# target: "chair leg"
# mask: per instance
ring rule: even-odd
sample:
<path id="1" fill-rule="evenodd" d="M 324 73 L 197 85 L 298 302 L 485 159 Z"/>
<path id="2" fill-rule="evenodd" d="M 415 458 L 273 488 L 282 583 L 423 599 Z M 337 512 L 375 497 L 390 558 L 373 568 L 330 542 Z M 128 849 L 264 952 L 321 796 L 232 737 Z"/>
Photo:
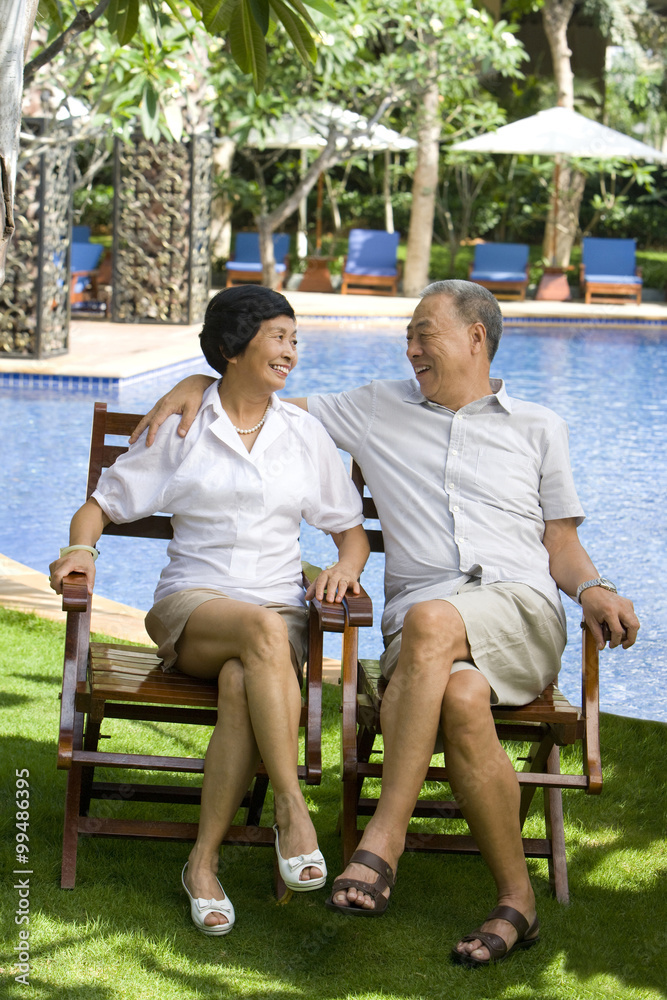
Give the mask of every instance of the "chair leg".
<path id="1" fill-rule="evenodd" d="M 61 888 L 73 889 L 75 884 L 78 843 L 78 829 L 81 804 L 82 766 L 74 762 L 68 772 L 65 803 L 63 830 L 63 845 L 61 871 Z M 74 750 L 81 749 L 83 742 L 84 715 L 76 712 L 74 720 L 73 745 Z"/>
<path id="2" fill-rule="evenodd" d="M 95 768 L 93 767 L 82 767 L 80 801 L 80 816 L 87 816 L 90 808 L 91 797 Z M 98 747 L 101 727 L 101 722 L 94 722 L 88 716 L 83 744 L 84 749 L 88 751 L 96 751 Z"/>
<path id="3" fill-rule="evenodd" d="M 246 818 L 246 826 L 259 826 L 269 782 L 268 775 L 262 774 L 257 774 L 255 779 Z"/>
<path id="4" fill-rule="evenodd" d="M 80 811 L 82 765 L 73 764 L 68 773 L 64 820 L 62 864 L 61 869 L 61 889 L 73 889 L 75 885 L 78 841 L 78 823 Z"/>
<path id="5" fill-rule="evenodd" d="M 546 835 L 551 841 L 551 854 L 548 860 L 550 885 L 558 901 L 564 904 L 569 903 L 569 892 L 564 829 L 564 821 L 561 788 L 544 788 L 544 800 Z M 558 746 L 554 746 L 549 755 L 547 767 L 547 772 L 553 774 L 560 774 L 560 752 Z"/>
<path id="6" fill-rule="evenodd" d="M 355 776 L 343 781 L 342 788 L 342 833 L 343 867 L 346 867 L 357 846 L 359 839 L 357 827 L 357 809 L 359 797 L 359 783 Z"/>

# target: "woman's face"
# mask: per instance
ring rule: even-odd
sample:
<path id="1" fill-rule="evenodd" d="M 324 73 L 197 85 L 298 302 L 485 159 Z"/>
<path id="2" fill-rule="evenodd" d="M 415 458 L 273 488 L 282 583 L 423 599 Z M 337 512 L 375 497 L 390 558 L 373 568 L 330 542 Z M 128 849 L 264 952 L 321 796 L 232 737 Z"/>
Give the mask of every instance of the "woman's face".
<path id="1" fill-rule="evenodd" d="M 252 384 L 252 388 L 262 388 L 270 393 L 283 388 L 290 372 L 297 364 L 296 322 L 287 316 L 281 316 L 263 321 L 257 333 L 240 355 L 228 361 L 236 366 L 237 374 Z"/>

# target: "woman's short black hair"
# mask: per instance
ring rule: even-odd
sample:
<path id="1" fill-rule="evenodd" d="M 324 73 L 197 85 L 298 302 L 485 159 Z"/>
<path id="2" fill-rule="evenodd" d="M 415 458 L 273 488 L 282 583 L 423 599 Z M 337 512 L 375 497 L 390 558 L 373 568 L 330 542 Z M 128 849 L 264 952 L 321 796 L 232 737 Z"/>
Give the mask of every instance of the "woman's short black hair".
<path id="1" fill-rule="evenodd" d="M 266 287 L 248 284 L 224 289 L 211 299 L 206 310 L 203 328 L 200 337 L 201 349 L 207 361 L 212 368 L 224 375 L 227 367 L 227 359 L 240 355 L 257 333 L 263 321 L 283 315 L 295 320 L 295 311 L 283 295 Z"/>

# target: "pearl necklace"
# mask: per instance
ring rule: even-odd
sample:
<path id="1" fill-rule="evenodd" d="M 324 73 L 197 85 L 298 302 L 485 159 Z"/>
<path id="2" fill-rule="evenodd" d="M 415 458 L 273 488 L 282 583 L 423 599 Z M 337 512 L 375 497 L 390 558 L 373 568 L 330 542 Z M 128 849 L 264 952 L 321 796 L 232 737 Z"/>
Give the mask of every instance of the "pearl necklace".
<path id="1" fill-rule="evenodd" d="M 268 411 L 271 406 L 271 399 L 269 399 L 266 409 L 263 416 L 259 422 L 253 427 L 249 429 L 242 429 L 232 425 L 239 435 L 245 435 L 253 433 L 261 428 L 265 422 L 268 414 Z"/>

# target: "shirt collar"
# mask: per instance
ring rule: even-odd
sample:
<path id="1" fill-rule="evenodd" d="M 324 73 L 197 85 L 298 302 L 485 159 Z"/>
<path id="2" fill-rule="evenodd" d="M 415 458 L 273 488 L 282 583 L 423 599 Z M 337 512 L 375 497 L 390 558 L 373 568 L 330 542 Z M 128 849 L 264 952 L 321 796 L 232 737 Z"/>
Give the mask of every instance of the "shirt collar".
<path id="1" fill-rule="evenodd" d="M 275 394 L 271 394 L 271 406 L 268 411 L 263 429 L 249 453 L 241 441 L 221 403 L 219 392 L 220 380 L 216 380 L 206 391 L 202 401 L 202 410 L 209 407 L 213 410 L 214 418 L 211 423 L 211 428 L 218 438 L 229 446 L 242 457 L 254 464 L 257 460 L 285 430 L 287 418 L 289 411 Z"/>
<path id="2" fill-rule="evenodd" d="M 492 394 L 469 404 L 464 409 L 471 407 L 479 410 L 492 401 L 496 401 L 506 412 L 511 413 L 512 409 L 511 399 L 506 390 L 504 380 L 491 378 L 490 383 Z M 406 381 L 406 390 L 403 398 L 405 402 L 420 404 L 426 403 L 436 406 L 440 404 L 434 404 L 423 395 L 416 380 L 412 379 Z"/>

